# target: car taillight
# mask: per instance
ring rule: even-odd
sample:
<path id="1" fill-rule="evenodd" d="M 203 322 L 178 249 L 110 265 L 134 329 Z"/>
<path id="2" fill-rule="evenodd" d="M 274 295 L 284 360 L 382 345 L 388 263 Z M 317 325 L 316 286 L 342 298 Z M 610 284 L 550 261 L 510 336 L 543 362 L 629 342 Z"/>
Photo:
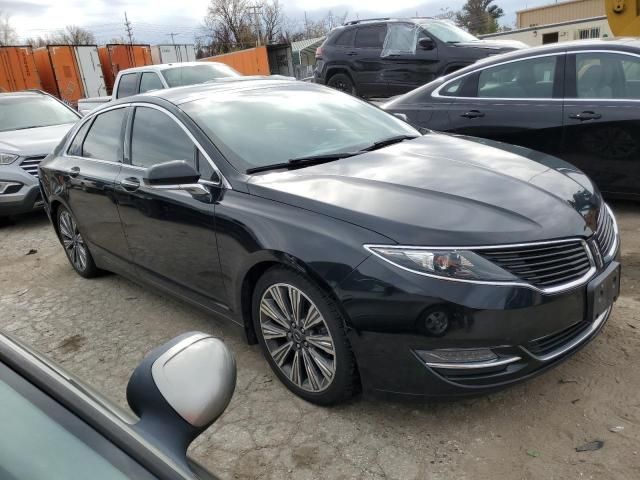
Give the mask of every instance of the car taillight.
<path id="1" fill-rule="evenodd" d="M 316 48 L 315 57 L 317 58 L 321 58 L 322 54 L 322 47 L 320 46 Z"/>

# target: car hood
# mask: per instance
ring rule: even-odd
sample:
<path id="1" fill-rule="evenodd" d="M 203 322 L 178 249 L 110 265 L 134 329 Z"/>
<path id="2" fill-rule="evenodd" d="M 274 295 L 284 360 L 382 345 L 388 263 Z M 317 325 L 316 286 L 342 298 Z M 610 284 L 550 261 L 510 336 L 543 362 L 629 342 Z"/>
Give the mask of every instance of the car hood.
<path id="1" fill-rule="evenodd" d="M 325 164 L 288 171 L 254 175 L 249 180 L 249 193 L 317 212 L 370 229 L 400 244 L 415 245 L 462 246 L 515 243 L 591 235 L 595 227 L 594 220 L 601 201 L 599 193 L 584 174 L 564 161 L 531 150 L 478 139 L 468 139 L 441 134 L 430 133 L 424 136 L 379 150 Z"/>
<path id="2" fill-rule="evenodd" d="M 74 123 L 65 124 L 43 127 L 0 132 L 0 152 L 11 153 L 21 156 L 26 156 L 47 155 L 52 152 L 69 130 L 73 127 Z"/>
<path id="3" fill-rule="evenodd" d="M 514 40 L 476 40 L 478 41 L 464 42 L 459 42 L 452 45 L 457 47 L 470 48 L 478 48 L 496 50 L 504 52 L 526 48 L 528 47 L 525 43 Z"/>

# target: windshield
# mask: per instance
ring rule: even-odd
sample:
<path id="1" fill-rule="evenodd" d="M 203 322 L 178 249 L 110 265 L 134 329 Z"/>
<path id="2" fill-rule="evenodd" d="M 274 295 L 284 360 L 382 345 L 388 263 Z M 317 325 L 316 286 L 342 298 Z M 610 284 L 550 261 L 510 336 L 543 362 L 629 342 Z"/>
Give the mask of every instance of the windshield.
<path id="1" fill-rule="evenodd" d="M 209 81 L 221 78 L 236 77 L 242 76 L 239 72 L 228 66 L 223 64 L 204 64 L 200 65 L 185 66 L 172 68 L 161 71 L 164 77 L 170 87 L 174 87 L 198 84 L 205 83 Z"/>
<path id="2" fill-rule="evenodd" d="M 444 21 L 435 21 L 422 24 L 422 26 L 431 34 L 441 41 L 447 43 L 469 42 L 478 40 L 476 37 L 451 23 Z"/>
<path id="3" fill-rule="evenodd" d="M 355 152 L 368 147 L 376 142 L 400 135 L 419 136 L 419 132 L 401 120 L 365 102 L 343 93 L 324 88 L 295 87 L 261 88 L 236 92 L 225 92 L 209 98 L 194 100 L 180 106 L 199 125 L 233 165 L 240 171 L 285 162 L 296 158 L 344 152 Z"/>
<path id="4" fill-rule="evenodd" d="M 46 95 L 25 95 L 23 96 L 10 96 L 4 98 L 0 97 L 0 131 L 8 131 L 57 125 L 68 123 L 74 123 L 78 120 L 79 116 L 60 102 Z"/>

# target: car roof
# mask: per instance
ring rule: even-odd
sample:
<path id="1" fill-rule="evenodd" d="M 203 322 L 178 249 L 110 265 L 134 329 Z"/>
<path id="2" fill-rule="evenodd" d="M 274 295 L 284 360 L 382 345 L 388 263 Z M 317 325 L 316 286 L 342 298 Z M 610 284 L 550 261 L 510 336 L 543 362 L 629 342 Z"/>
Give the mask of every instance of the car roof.
<path id="1" fill-rule="evenodd" d="M 219 62 L 178 62 L 174 63 L 158 64 L 147 65 L 145 66 L 128 68 L 122 71 L 122 73 L 133 73 L 143 71 L 160 71 L 172 68 L 181 67 L 197 66 L 211 64 L 219 66 L 226 66 L 226 64 Z"/>
<path id="2" fill-rule="evenodd" d="M 163 99 L 177 105 L 204 98 L 222 97 L 229 93 L 239 93 L 253 91 L 261 89 L 270 89 L 277 88 L 283 90 L 288 90 L 292 89 L 314 91 L 323 90 L 328 88 L 316 84 L 284 79 L 270 79 L 266 77 L 258 79 L 254 77 L 231 77 L 233 78 L 216 80 L 216 82 L 157 90 L 143 94 L 124 98 L 110 104 L 125 103 L 151 98 Z"/>
<path id="3" fill-rule="evenodd" d="M 48 95 L 46 93 L 39 90 L 22 90 L 24 91 L 12 92 L 0 92 L 0 99 L 5 98 L 19 98 L 21 97 L 26 98 L 42 96 Z"/>

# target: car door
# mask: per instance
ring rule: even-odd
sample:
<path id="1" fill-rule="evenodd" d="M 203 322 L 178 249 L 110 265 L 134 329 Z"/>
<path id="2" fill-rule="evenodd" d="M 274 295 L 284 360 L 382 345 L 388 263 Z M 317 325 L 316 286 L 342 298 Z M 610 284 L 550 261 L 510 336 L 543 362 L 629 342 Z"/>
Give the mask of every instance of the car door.
<path id="1" fill-rule="evenodd" d="M 385 66 L 385 78 L 387 82 L 389 96 L 398 95 L 409 91 L 431 81 L 436 78 L 439 64 L 437 43 L 429 36 L 425 30 L 418 25 L 411 23 L 389 23 L 382 56 Z M 420 40 L 426 38 L 433 40 L 428 48 L 424 48 L 419 45 Z"/>
<path id="2" fill-rule="evenodd" d="M 381 58 L 381 56 L 387 28 L 385 24 L 371 25 L 361 26 L 357 28 L 354 42 L 354 49 L 346 54 L 352 57 L 352 67 L 357 85 L 358 91 L 362 96 L 386 96 L 388 92 L 386 80 L 385 62 Z"/>
<path id="3" fill-rule="evenodd" d="M 127 136 L 125 163 L 116 182 L 116 191 L 120 216 L 133 259 L 140 275 L 158 286 L 167 288 L 204 306 L 221 311 L 225 310 L 227 301 L 220 269 L 216 239 L 214 209 L 216 192 L 221 191 L 209 181 L 214 173 L 206 156 L 195 144 L 187 129 L 169 112 L 159 107 L 149 105 L 132 107 Z M 147 169 L 155 165 L 174 160 L 184 160 L 198 168 L 203 174 L 208 171 L 208 179 L 201 179 L 203 192 L 209 191 L 208 195 L 194 195 L 176 185 L 159 188 L 151 186 L 145 181 Z"/>
<path id="4" fill-rule="evenodd" d="M 605 51 L 574 52 L 568 55 L 566 69 L 566 96 L 564 108 L 564 134 L 563 157 L 586 172 L 604 192 L 639 197 L 640 191 L 640 56 L 629 53 Z"/>
<path id="5" fill-rule="evenodd" d="M 64 157 L 68 204 L 78 223 L 79 228 L 85 240 L 89 242 L 94 254 L 108 253 L 109 260 L 117 263 L 122 268 L 126 269 L 130 258 L 129 250 L 121 225 L 115 198 L 115 182 L 122 165 L 122 137 L 126 121 L 126 108 L 112 108 L 95 116 L 82 125 L 73 139 Z"/>
<path id="6" fill-rule="evenodd" d="M 491 139 L 522 146 L 554 155 L 560 152 L 562 145 L 563 116 L 562 93 L 563 66 L 565 58 L 565 54 L 552 54 L 495 64 L 468 74 L 460 87 L 461 95 L 454 94 L 454 100 L 449 109 L 449 131 L 461 134 Z M 443 85 L 440 91 L 446 90 L 456 80 L 451 80 Z"/>

